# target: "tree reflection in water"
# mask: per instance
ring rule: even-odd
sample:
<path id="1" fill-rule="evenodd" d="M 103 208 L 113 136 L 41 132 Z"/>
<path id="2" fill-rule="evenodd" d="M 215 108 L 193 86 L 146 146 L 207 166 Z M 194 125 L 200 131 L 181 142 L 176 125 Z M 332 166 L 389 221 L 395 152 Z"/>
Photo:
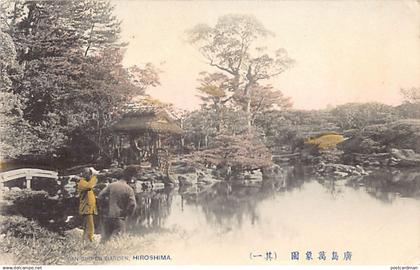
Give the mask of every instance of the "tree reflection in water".
<path id="1" fill-rule="evenodd" d="M 137 206 L 134 214 L 132 218 L 128 222 L 128 230 L 134 232 L 140 232 L 160 230 L 164 227 L 165 219 L 170 215 L 173 196 L 173 189 L 165 189 L 158 191 L 150 191 L 138 193 L 136 195 Z"/>
<path id="2" fill-rule="evenodd" d="M 398 169 L 390 168 L 377 171 L 367 176 L 351 179 L 347 183 L 347 185 L 356 189 L 362 188 L 373 197 L 382 201 L 382 202 L 389 203 L 393 202 L 398 197 L 407 197 L 420 199 L 420 170 L 416 168 L 414 169 Z"/>
<path id="3" fill-rule="evenodd" d="M 255 226 L 259 221 L 258 207 L 262 201 L 299 189 L 307 182 L 315 181 L 311 168 L 300 166 L 290 166 L 284 168 L 285 172 L 283 177 L 256 182 L 233 181 L 226 181 L 205 185 L 184 186 L 175 191 L 171 189 L 144 192 L 136 194 L 137 203 L 138 205 L 133 219 L 129 221 L 129 231 L 142 233 L 165 230 L 165 222 L 171 213 L 173 196 L 180 196 L 181 204 L 173 207 L 180 207 L 182 212 L 186 205 L 198 206 L 207 223 L 216 228 L 221 233 L 228 232 L 246 225 Z M 335 199 L 348 188 L 359 189 L 384 202 L 390 203 L 397 197 L 409 197 L 420 198 L 420 172 L 416 170 L 395 170 L 383 170 L 364 177 L 337 179 L 318 178 L 316 181 L 321 184 L 325 189 Z"/>
<path id="4" fill-rule="evenodd" d="M 266 179 L 258 183 L 251 184 L 241 181 L 218 182 L 208 186 L 185 188 L 179 190 L 183 203 L 199 205 L 208 223 L 220 228 L 224 231 L 230 231 L 235 226 L 241 227 L 245 221 L 253 225 L 259 221 L 257 207 L 261 202 L 270 197 L 274 197 L 276 193 L 288 191 L 302 186 L 305 180 L 302 167 L 290 166 L 285 169 L 284 177 L 272 179 Z"/>
<path id="5" fill-rule="evenodd" d="M 332 178 L 328 179 L 323 179 L 317 179 L 317 182 L 321 184 L 327 191 L 329 193 L 330 193 L 332 199 L 337 199 L 339 195 L 343 193 L 343 186 L 339 184 L 338 183 L 337 179 Z"/>

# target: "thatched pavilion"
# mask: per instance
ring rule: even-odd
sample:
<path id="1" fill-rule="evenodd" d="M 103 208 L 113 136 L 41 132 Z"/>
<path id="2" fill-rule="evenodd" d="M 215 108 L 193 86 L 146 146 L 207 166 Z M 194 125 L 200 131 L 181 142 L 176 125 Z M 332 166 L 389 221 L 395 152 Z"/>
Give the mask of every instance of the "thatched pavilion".
<path id="1" fill-rule="evenodd" d="M 165 110 L 159 109 L 139 109 L 125 114 L 111 126 L 111 130 L 116 135 L 115 146 L 116 152 L 115 157 L 119 163 L 130 164 L 135 164 L 144 161 L 150 161 L 152 167 L 160 167 L 160 160 L 159 151 L 165 150 L 162 146 L 161 137 L 169 135 L 176 135 L 180 136 L 183 132 L 176 122 Z"/>

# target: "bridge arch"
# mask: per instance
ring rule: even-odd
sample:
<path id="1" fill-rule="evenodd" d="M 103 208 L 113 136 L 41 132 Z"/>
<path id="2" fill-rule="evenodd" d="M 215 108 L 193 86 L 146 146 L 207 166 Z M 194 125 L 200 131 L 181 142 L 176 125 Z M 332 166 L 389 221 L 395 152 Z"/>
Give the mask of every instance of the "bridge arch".
<path id="1" fill-rule="evenodd" d="M 22 168 L 20 169 L 19 169 L 8 171 L 1 173 L 0 174 L 0 187 L 3 187 L 5 182 L 21 178 L 25 178 L 26 180 L 25 184 L 26 183 L 25 187 L 28 189 L 31 189 L 31 180 L 35 177 L 49 178 L 53 179 L 58 180 L 58 172 L 54 171 L 40 169 L 28 168 Z"/>

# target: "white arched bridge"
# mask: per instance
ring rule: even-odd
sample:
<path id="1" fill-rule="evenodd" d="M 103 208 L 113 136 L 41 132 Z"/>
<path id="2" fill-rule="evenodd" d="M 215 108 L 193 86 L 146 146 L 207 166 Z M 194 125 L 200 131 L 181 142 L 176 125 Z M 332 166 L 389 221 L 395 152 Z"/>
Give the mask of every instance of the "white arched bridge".
<path id="1" fill-rule="evenodd" d="M 31 189 L 31 182 L 35 176 L 36 177 L 49 178 L 57 180 L 58 184 L 60 184 L 60 181 L 58 179 L 58 172 L 54 171 L 40 169 L 28 168 L 20 168 L 22 169 L 18 169 L 4 172 L 0 173 L 0 187 L 3 187 L 5 182 L 11 181 L 17 179 L 23 178 L 26 179 L 25 186 L 27 189 Z"/>

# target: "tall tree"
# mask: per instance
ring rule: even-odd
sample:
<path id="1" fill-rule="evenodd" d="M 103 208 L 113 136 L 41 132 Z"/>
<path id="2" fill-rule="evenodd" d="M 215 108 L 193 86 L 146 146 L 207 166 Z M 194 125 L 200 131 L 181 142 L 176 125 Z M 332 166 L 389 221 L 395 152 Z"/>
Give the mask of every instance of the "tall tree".
<path id="1" fill-rule="evenodd" d="M 400 116 L 401 116 L 405 118 L 420 118 L 420 87 L 410 87 L 412 88 L 405 89 L 401 89 L 401 93 L 403 97 L 403 102 L 401 105 L 397 106 Z"/>
<path id="2" fill-rule="evenodd" d="M 120 23 L 112 14 L 114 9 L 108 2 L 89 0 L 59 1 L 17 1 L 1 0 L 1 25 L 11 37 L 16 48 L 16 59 L 22 68 L 23 76 L 18 79 L 12 79 L 11 93 L 21 96 L 24 103 L 22 107 L 23 117 L 27 122 L 32 133 L 37 137 L 39 142 L 34 146 L 34 150 L 40 153 L 51 152 L 62 146 L 68 141 L 68 137 L 77 128 L 89 134 L 92 140 L 101 149 L 108 144 L 109 136 L 105 136 L 107 124 L 117 116 L 122 106 L 136 94 L 143 94 L 146 87 L 156 85 L 158 81 L 158 73 L 152 65 L 141 68 L 134 67 L 129 70 L 122 66 L 123 44 L 119 42 Z"/>
<path id="3" fill-rule="evenodd" d="M 413 87 L 406 89 L 402 89 L 400 90 L 402 95 L 404 99 L 404 102 L 407 103 L 420 104 L 420 87 Z"/>
<path id="4" fill-rule="evenodd" d="M 250 109 L 252 125 L 254 121 L 257 116 L 266 112 L 274 110 L 282 111 L 290 109 L 292 105 L 291 99 L 289 97 L 285 97 L 281 91 L 277 90 L 271 85 L 262 86 L 256 83 L 253 88 L 251 98 Z M 236 102 L 246 108 L 248 105 L 248 99 L 242 92 L 238 92 L 240 93 L 235 94 L 234 98 Z"/>
<path id="5" fill-rule="evenodd" d="M 338 106 L 331 111 L 331 114 L 335 117 L 334 121 L 340 128 L 345 129 L 362 129 L 370 125 L 383 124 L 394 121 L 398 119 L 395 108 L 389 105 L 374 102 L 368 103 L 349 103 Z"/>
<path id="6" fill-rule="evenodd" d="M 232 88 L 231 80 L 229 80 L 229 77 L 222 73 L 214 73 L 200 72 L 201 77 L 199 78 L 200 86 L 196 89 L 200 92 L 199 96 L 202 101 L 204 107 L 214 111 L 214 114 L 216 118 L 216 128 L 217 132 L 220 132 L 223 126 L 223 113 L 225 110 L 225 105 L 232 97 L 232 93 L 228 93 Z"/>
<path id="7" fill-rule="evenodd" d="M 83 21 L 78 20 L 75 28 L 83 30 L 84 54 L 86 56 L 91 52 L 98 52 L 105 48 L 111 47 L 118 48 L 125 46 L 125 43 L 119 42 L 121 27 L 120 29 L 121 21 L 116 18 L 113 14 L 113 6 L 107 1 L 97 1 L 85 0 L 78 3 L 77 8 L 81 9 L 83 18 Z M 81 22 L 83 23 L 81 25 L 77 24 Z"/>
<path id="8" fill-rule="evenodd" d="M 0 160 L 9 157 L 15 157 L 21 155 L 30 151 L 36 142 L 36 138 L 29 132 L 27 123 L 23 118 L 23 104 L 20 96 L 11 92 L 12 80 L 15 77 L 19 77 L 19 67 L 15 61 L 16 51 L 11 37 L 0 30 Z"/>
<path id="9" fill-rule="evenodd" d="M 207 148 L 209 144 L 210 137 L 214 137 L 217 133 L 216 128 L 218 124 L 215 120 L 214 111 L 205 108 L 203 109 L 194 111 L 188 114 L 183 122 L 183 128 L 186 132 L 185 133 L 185 143 L 187 146 L 192 143 L 196 149 Z"/>
<path id="10" fill-rule="evenodd" d="M 197 47 L 200 52 L 207 60 L 209 65 L 218 69 L 231 77 L 233 81 L 234 92 L 241 91 L 246 99 L 244 109 L 247 114 L 248 124 L 250 128 L 252 124 L 252 115 L 251 111 L 252 93 L 254 86 L 261 81 L 270 79 L 282 73 L 293 64 L 293 61 L 288 55 L 285 49 L 278 49 L 271 53 L 264 47 L 258 46 L 258 41 L 273 34 L 265 28 L 261 22 L 251 15 L 230 14 L 230 15 L 221 16 L 214 27 L 203 24 L 196 25 L 195 27 L 188 31 L 189 42 Z"/>
<path id="11" fill-rule="evenodd" d="M 13 81 L 12 92 L 22 97 L 25 101 L 23 115 L 30 125 L 34 134 L 39 138 L 40 142 L 37 146 L 40 151 L 50 151 L 64 142 L 67 132 L 74 127 L 68 121 L 69 112 L 65 110 L 67 102 L 64 97 L 72 95 L 73 90 L 78 88 L 77 81 L 81 73 L 82 53 L 83 44 L 78 31 L 73 27 L 79 13 L 76 12 L 76 2 L 64 1 L 8 1 L 9 5 L 6 9 L 5 23 L 16 47 L 16 60 L 21 65 L 23 72 L 21 79 Z"/>

